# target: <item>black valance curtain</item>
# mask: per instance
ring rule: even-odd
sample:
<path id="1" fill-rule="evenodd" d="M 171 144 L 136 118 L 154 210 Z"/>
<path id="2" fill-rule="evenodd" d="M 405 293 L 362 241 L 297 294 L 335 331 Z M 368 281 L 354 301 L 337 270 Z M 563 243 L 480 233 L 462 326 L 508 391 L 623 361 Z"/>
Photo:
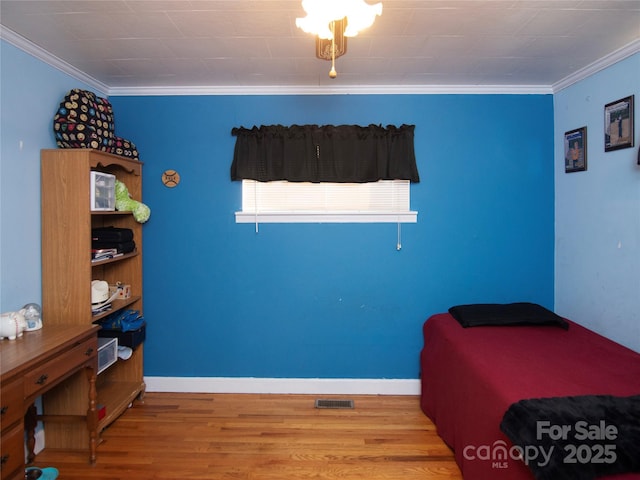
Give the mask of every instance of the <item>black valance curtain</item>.
<path id="1" fill-rule="evenodd" d="M 284 126 L 280 125 L 246 127 L 233 128 L 231 134 L 237 137 L 231 171 L 231 180 L 253 179 L 262 182 L 284 180 L 295 182 L 363 183 L 384 180 L 402 179 L 419 182 L 414 150 L 414 125 L 390 126 L 385 127 L 373 125 L 366 126 L 348 125 L 331 126 L 303 125 Z"/>

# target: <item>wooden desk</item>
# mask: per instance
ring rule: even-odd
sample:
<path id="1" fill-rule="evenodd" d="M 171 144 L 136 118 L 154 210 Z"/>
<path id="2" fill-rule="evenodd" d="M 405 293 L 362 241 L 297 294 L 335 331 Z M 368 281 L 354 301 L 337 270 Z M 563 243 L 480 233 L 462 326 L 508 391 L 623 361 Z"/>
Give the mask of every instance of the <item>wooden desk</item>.
<path id="1" fill-rule="evenodd" d="M 88 386 L 88 407 L 85 414 L 47 416 L 40 417 L 46 421 L 83 421 L 87 424 L 89 440 L 89 460 L 94 464 L 96 457 L 97 431 L 96 389 L 97 355 L 98 351 L 97 334 L 98 327 L 94 325 L 45 325 L 40 331 L 24 332 L 22 337 L 15 340 L 0 339 L 0 395 L 1 415 L 0 476 L 1 480 L 16 479 L 24 479 L 24 430 L 27 429 L 27 437 L 28 463 L 33 462 L 35 445 L 34 432 L 37 419 L 33 403 L 37 397 L 44 394 L 81 370 L 85 370 Z"/>

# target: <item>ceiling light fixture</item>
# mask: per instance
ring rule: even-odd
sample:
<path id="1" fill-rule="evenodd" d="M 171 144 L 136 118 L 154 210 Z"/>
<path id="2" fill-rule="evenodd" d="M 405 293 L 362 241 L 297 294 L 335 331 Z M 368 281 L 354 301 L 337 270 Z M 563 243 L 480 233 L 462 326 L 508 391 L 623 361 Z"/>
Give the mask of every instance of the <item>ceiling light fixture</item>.
<path id="1" fill-rule="evenodd" d="M 346 53 L 347 37 L 357 36 L 358 32 L 372 25 L 376 17 L 382 14 L 382 3 L 369 4 L 362 0 L 302 0 L 302 6 L 306 13 L 306 17 L 296 19 L 296 26 L 307 33 L 316 34 L 316 57 L 318 58 L 332 61 L 332 67 L 328 75 L 334 79 L 337 75 L 335 68 L 335 58 Z"/>

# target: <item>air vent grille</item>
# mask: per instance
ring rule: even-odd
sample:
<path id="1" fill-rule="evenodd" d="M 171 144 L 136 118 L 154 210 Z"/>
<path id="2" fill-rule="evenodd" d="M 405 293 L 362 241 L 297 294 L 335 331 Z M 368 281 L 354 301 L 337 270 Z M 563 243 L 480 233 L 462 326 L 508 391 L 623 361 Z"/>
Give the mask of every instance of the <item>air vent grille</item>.
<path id="1" fill-rule="evenodd" d="M 315 402 L 315 408 L 338 409 L 354 409 L 354 404 L 353 400 L 348 400 L 326 399 L 317 399 Z"/>

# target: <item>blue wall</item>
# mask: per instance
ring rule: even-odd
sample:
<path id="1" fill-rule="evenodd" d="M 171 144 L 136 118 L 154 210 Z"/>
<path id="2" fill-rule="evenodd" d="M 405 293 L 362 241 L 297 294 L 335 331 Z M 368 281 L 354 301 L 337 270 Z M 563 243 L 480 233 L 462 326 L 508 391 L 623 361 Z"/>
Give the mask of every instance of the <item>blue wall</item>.
<path id="1" fill-rule="evenodd" d="M 145 376 L 201 376 L 417 378 L 422 322 L 430 315 L 460 302 L 532 300 L 553 308 L 554 214 L 554 144 L 552 96 L 546 95 L 349 95 L 345 96 L 191 96 L 112 97 L 118 134 L 137 142 L 144 163 L 144 201 L 152 207 L 152 218 L 145 226 L 145 315 L 149 323 L 145 354 Z M 402 226 L 402 251 L 396 252 L 396 224 L 357 225 L 329 224 L 261 225 L 257 235 L 252 225 L 234 223 L 234 212 L 240 208 L 240 184 L 228 180 L 234 142 L 231 127 L 276 123 L 348 123 L 415 124 L 418 165 L 422 181 L 412 187 L 412 208 L 419 211 L 418 223 Z M 91 88 L 2 41 L 1 103 L 0 286 L 2 312 L 40 299 L 40 197 L 39 150 L 55 147 L 50 123 L 63 94 L 72 87 Z M 183 182 L 172 190 L 161 185 L 160 174 L 168 168 L 179 170 Z"/>
<path id="2" fill-rule="evenodd" d="M 63 96 L 72 88 L 89 88 L 87 85 L 55 69 L 4 41 L 0 41 L 0 278 L 0 312 L 17 310 L 27 303 L 41 303 L 40 172 L 40 150 L 44 148 L 56 148 L 52 127 L 53 117 Z"/>
<path id="3" fill-rule="evenodd" d="M 640 167 L 637 163 L 640 140 L 640 81 L 640 52 L 554 95 L 555 108 L 556 206 L 556 259 L 555 302 L 558 313 L 577 319 L 590 328 L 640 352 L 640 241 Z M 635 94 L 635 116 L 634 147 L 608 152 L 604 152 L 604 105 Z M 563 132 L 587 126 L 587 171 L 568 174 L 564 174 Z"/>
<path id="4" fill-rule="evenodd" d="M 341 96 L 184 96 L 110 97 L 115 109 L 117 133 L 136 142 L 144 165 L 144 200 L 152 209 L 151 220 L 144 226 L 145 316 L 149 323 L 145 348 L 145 376 L 220 376 L 356 378 L 417 378 L 422 323 L 430 315 L 457 303 L 482 302 L 535 301 L 553 308 L 553 108 L 551 95 L 345 95 Z M 233 213 L 241 207 L 241 185 L 228 177 L 235 142 L 229 131 L 236 125 L 291 124 L 416 124 L 415 146 L 421 182 L 412 187 L 412 209 L 419 210 L 418 223 L 402 226 L 402 251 L 396 251 L 396 224 L 355 225 L 331 224 L 261 225 L 257 235 L 253 225 L 235 224 Z M 178 170 L 182 180 L 178 188 L 168 189 L 160 181 L 165 169 Z"/>

